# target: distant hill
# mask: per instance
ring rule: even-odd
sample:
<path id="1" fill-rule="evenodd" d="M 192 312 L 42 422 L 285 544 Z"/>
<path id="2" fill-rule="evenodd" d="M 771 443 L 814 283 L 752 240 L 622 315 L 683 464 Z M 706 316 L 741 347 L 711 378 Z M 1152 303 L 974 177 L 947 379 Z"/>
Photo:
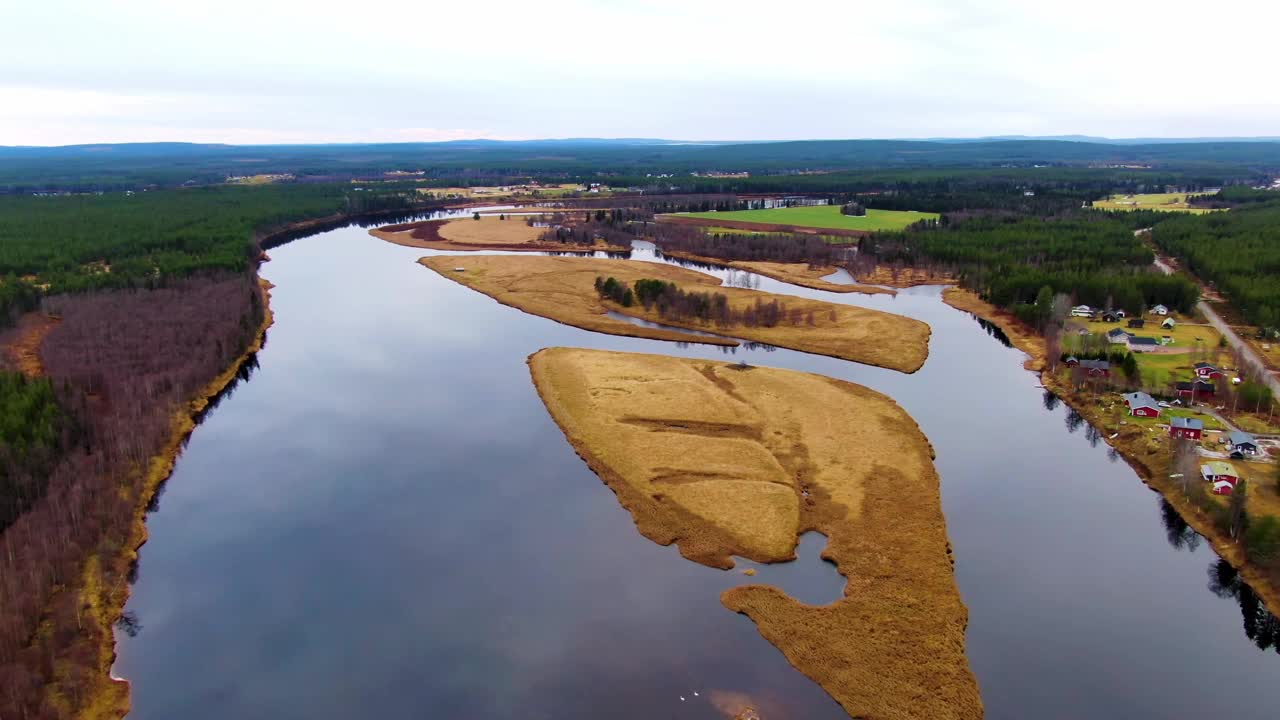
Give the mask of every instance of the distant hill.
<path id="1" fill-rule="evenodd" d="M 515 141 L 471 140 L 425 143 L 246 145 L 179 143 L 92 144 L 55 147 L 0 147 L 0 191 L 22 191 L 52 188 L 97 189 L 219 183 L 230 175 L 285 173 L 312 180 L 376 178 L 391 170 L 421 172 L 438 179 L 517 176 L 586 177 L 601 173 L 634 177 L 660 173 L 747 172 L 756 175 L 874 169 L 1084 167 L 1150 167 L 1215 172 L 1226 169 L 1253 175 L 1280 172 L 1280 138 L 1110 140 L 1071 136 L 1059 138 L 1007 138 L 915 140 L 817 140 L 782 142 L 693 142 L 648 138 L 573 138 Z"/>

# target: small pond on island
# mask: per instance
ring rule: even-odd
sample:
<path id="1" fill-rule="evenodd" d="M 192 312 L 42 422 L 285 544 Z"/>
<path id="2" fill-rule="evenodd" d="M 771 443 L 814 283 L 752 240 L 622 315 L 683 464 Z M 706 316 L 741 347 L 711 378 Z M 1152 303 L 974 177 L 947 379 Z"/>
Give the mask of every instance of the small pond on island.
<path id="1" fill-rule="evenodd" d="M 275 248 L 262 274 L 273 283 L 274 324 L 254 366 L 197 429 L 148 519 L 150 541 L 143 547 L 114 672 L 132 683 L 133 719 L 142 720 L 413 718 L 544 718 L 557 720 L 719 718 L 736 697 L 748 696 L 766 720 L 841 718 L 841 708 L 717 598 L 722 589 L 746 582 L 771 582 L 809 602 L 827 602 L 841 593 L 842 579 L 818 557 L 825 539 L 807 534 L 792 565 L 759 568 L 757 577 L 705 568 L 641 537 L 610 491 L 576 455 L 539 401 L 524 358 L 542 347 L 565 345 L 721 359 L 805 370 L 865 384 L 896 399 L 917 420 L 935 448 L 959 588 L 969 609 L 968 652 L 990 718 L 1273 718 L 1280 703 L 1278 625 L 1231 572 L 1084 424 L 1021 368 L 1023 358 L 968 315 L 942 304 L 938 287 L 919 287 L 891 296 L 823 293 L 737 272 L 733 280 L 766 290 L 888 310 L 925 320 L 933 327 L 930 360 L 913 376 L 768 346 L 733 350 L 594 334 L 505 307 L 414 263 L 425 251 L 385 244 L 352 225 Z M 638 242 L 633 260 L 657 260 L 651 246 Z"/>

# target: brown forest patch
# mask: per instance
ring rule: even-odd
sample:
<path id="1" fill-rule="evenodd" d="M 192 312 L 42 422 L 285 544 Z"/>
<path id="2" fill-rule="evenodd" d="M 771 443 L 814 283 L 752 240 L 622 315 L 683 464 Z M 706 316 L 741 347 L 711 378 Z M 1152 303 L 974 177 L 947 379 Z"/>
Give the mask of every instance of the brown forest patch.
<path id="1" fill-rule="evenodd" d="M 46 373 L 40 356 L 40 348 L 48 334 L 60 323 L 60 318 L 40 312 L 30 312 L 20 317 L 13 328 L 0 335 L 0 345 L 3 349 L 5 366 L 13 369 L 29 378 L 42 377 Z"/>
<path id="2" fill-rule="evenodd" d="M 633 337 L 730 345 L 737 343 L 724 337 L 696 336 L 666 329 L 640 327 L 606 314 L 609 310 L 663 324 L 830 356 L 911 373 L 921 368 L 928 354 L 929 325 L 917 320 L 879 311 L 809 299 L 721 286 L 718 279 L 703 273 L 666 264 L 592 258 L 533 256 L 439 256 L 422 259 L 418 262 L 447 277 L 513 307 L 583 329 Z M 744 308 L 776 300 L 807 319 L 796 326 L 786 320 L 772 327 L 738 324 L 723 329 L 712 323 L 664 318 L 638 304 L 628 308 L 601 300 L 593 284 L 598 277 L 613 277 L 629 286 L 639 279 L 651 278 L 675 283 L 683 289 L 725 294 L 731 307 Z"/>
<path id="3" fill-rule="evenodd" d="M 820 684 L 855 718 L 980 718 L 983 707 L 963 650 L 967 613 L 955 585 L 931 446 L 912 419 L 889 398 L 864 387 L 808 373 L 672 357 L 553 347 L 530 356 L 529 364 L 538 393 L 572 445 L 617 496 L 644 536 L 663 545 L 675 543 L 684 557 L 715 567 L 730 568 L 733 554 L 766 563 L 793 559 L 798 534 L 815 529 L 830 539 L 824 554 L 847 580 L 843 598 L 825 607 L 806 606 L 769 585 L 736 587 L 721 594 L 726 607 L 751 617 L 764 637 L 781 650 L 795 667 Z M 667 481 L 671 475 L 686 478 L 678 486 Z"/>

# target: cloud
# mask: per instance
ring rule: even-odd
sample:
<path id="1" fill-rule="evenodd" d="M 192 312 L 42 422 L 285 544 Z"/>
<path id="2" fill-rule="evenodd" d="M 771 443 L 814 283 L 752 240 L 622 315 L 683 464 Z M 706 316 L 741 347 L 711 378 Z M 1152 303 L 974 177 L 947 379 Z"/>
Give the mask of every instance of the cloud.
<path id="1" fill-rule="evenodd" d="M 1184 0 L 1079 0 L 1068 5 L 1002 0 L 900 0 L 893 2 L 794 0 L 784 6 L 759 0 L 726 3 L 689 0 L 491 0 L 482 6 L 377 0 L 326 13 L 296 0 L 224 0 L 216 5 L 138 0 L 126 4 L 47 0 L 8 8 L 0 39 L 0 144 L 98 141 L 127 138 L 278 142 L 589 136 L 657 136 L 684 139 L 766 139 L 1080 133 L 1120 136 L 1171 134 L 1271 134 L 1280 123 L 1270 31 L 1280 20 L 1280 4 L 1251 0 L 1221 14 Z"/>

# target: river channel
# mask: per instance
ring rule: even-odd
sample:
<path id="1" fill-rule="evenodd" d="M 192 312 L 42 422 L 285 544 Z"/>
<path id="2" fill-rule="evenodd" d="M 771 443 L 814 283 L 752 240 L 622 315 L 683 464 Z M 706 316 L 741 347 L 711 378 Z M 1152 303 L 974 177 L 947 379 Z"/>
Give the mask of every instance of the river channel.
<path id="1" fill-rule="evenodd" d="M 823 293 L 740 272 L 711 271 L 730 282 L 910 315 L 933 327 L 929 360 L 912 375 L 781 349 L 678 344 L 590 333 L 500 305 L 414 263 L 433 252 L 393 246 L 352 225 L 274 248 L 261 274 L 272 282 L 275 322 L 253 368 L 198 426 L 150 515 L 113 673 L 132 682 L 133 718 L 143 720 L 390 718 L 714 719 L 745 696 L 765 720 L 845 718 L 841 708 L 717 598 L 724 588 L 751 582 L 775 583 L 808 603 L 830 602 L 841 594 L 842 579 L 818 557 L 824 538 L 806 534 L 795 563 L 718 572 L 641 538 L 611 492 L 577 457 L 540 403 L 524 360 L 540 348 L 563 345 L 730 360 L 810 371 L 870 386 L 893 397 L 916 419 L 934 446 L 960 592 L 969 609 L 968 652 L 990 718 L 1164 718 L 1215 715 L 1273 719 L 1280 705 L 1279 625 L 1232 576 L 1086 424 L 1044 391 L 996 331 L 940 302 L 940 287 L 919 287 L 891 296 Z M 637 244 L 634 261 L 659 261 L 650 245 Z"/>

